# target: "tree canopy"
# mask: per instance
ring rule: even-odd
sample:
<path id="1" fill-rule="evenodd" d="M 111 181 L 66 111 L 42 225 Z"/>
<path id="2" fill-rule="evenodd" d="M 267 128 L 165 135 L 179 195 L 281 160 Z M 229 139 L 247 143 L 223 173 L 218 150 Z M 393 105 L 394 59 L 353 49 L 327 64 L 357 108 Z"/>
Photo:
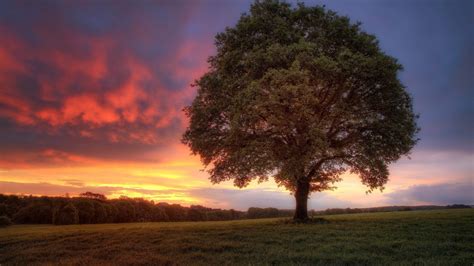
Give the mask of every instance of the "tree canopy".
<path id="1" fill-rule="evenodd" d="M 209 58 L 210 69 L 194 83 L 198 93 L 191 105 L 184 109 L 191 122 L 183 137 L 183 142 L 189 146 L 194 154 L 198 154 L 207 167 L 213 184 L 231 179 L 237 187 L 246 187 L 252 180 L 265 181 L 271 176 L 280 184 L 296 194 L 298 218 L 305 219 L 307 197 L 310 192 L 332 189 L 342 173 L 348 171 L 358 174 L 369 191 L 383 187 L 389 176 L 388 165 L 408 153 L 417 141 L 416 134 L 418 130 L 410 96 L 396 75 L 403 68 L 396 59 L 384 53 L 380 48 L 376 37 L 363 31 L 361 25 L 320 6 L 310 7 L 300 4 L 294 7 L 287 3 L 270 0 L 252 3 L 249 14 L 243 14 L 235 26 L 227 28 L 215 37 L 217 53 Z"/>

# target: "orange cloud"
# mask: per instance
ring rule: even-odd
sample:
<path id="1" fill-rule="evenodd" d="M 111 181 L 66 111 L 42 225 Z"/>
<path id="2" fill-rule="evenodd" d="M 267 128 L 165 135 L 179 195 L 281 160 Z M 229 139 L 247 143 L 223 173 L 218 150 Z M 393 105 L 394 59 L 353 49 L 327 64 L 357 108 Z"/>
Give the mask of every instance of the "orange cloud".
<path id="1" fill-rule="evenodd" d="M 185 42 L 177 46 L 175 53 L 169 53 L 162 59 L 164 63 L 155 66 L 126 50 L 112 36 L 90 37 L 79 32 L 73 33 L 69 30 L 51 31 L 40 25 L 38 29 L 32 30 L 40 40 L 59 40 L 65 43 L 59 50 L 45 45 L 35 47 L 14 34 L 7 34 L 4 42 L 0 46 L 0 73 L 9 73 L 13 75 L 2 75 L 2 83 L 6 85 L 0 93 L 0 103 L 8 108 L 0 108 L 0 115 L 21 126 L 29 126 L 33 130 L 51 134 L 71 134 L 86 138 L 103 139 L 113 142 L 141 142 L 145 144 L 153 144 L 164 140 L 168 133 L 157 136 L 158 130 L 175 131 L 184 128 L 186 121 L 181 109 L 193 98 L 194 90 L 189 85 L 192 80 L 202 74 L 207 67 L 203 60 L 207 55 L 200 53 L 196 54 L 196 49 L 207 51 L 212 50 L 196 42 Z M 171 78 L 184 84 L 179 89 L 171 88 L 162 80 Z M 182 61 L 198 56 L 199 63 L 188 64 Z M 23 80 L 30 82 L 27 89 L 21 89 Z M 29 92 L 34 92 L 36 98 L 26 97 Z M 71 130 L 61 131 L 61 129 L 75 127 Z M 116 65 L 117 58 L 121 65 Z M 41 65 L 39 71 L 34 70 Z M 81 52 L 85 46 L 85 52 Z"/>

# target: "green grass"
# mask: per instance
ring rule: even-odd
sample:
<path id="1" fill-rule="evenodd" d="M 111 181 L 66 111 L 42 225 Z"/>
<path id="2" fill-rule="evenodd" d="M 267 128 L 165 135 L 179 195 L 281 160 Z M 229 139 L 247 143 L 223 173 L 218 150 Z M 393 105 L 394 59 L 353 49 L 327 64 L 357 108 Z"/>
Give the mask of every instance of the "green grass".
<path id="1" fill-rule="evenodd" d="M 342 265 L 353 264 L 440 265 L 474 265 L 474 209 L 419 211 L 325 216 L 329 224 L 284 224 L 281 219 L 270 219 L 217 222 L 151 223 L 61 226 L 43 225 L 21 225 L 0 229 L 0 265 L 60 264 L 104 265 L 133 264 L 226 265 L 230 264 L 247 265 L 326 265 L 331 264 Z"/>

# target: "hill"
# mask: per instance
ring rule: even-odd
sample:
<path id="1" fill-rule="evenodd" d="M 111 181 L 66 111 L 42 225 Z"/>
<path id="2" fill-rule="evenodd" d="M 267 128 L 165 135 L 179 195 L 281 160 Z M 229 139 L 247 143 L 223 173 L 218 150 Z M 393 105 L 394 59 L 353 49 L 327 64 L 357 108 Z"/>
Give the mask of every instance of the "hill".
<path id="1" fill-rule="evenodd" d="M 329 223 L 297 225 L 284 223 L 284 219 L 269 219 L 210 222 L 131 223 L 125 224 L 69 225 L 64 226 L 42 225 L 17 225 L 0 229 L 0 265 L 19 264 L 23 265 L 40 264 L 77 264 L 90 265 L 103 264 L 107 265 L 134 264 L 224 265 L 275 264 L 283 265 L 300 264 L 322 265 L 333 264 L 413 264 L 440 265 L 470 265 L 474 260 L 474 209 L 469 209 L 351 214 L 322 216 Z"/>

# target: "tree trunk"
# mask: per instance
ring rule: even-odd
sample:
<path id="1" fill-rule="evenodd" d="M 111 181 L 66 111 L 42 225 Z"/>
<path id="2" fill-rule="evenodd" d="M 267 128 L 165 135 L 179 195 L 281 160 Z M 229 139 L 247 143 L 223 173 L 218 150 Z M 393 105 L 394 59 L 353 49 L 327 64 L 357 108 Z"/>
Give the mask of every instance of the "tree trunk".
<path id="1" fill-rule="evenodd" d="M 308 220 L 307 204 L 309 192 L 310 185 L 309 182 L 301 181 L 297 181 L 297 186 L 295 194 L 296 204 L 296 208 L 294 216 L 294 221 L 304 221 Z"/>

